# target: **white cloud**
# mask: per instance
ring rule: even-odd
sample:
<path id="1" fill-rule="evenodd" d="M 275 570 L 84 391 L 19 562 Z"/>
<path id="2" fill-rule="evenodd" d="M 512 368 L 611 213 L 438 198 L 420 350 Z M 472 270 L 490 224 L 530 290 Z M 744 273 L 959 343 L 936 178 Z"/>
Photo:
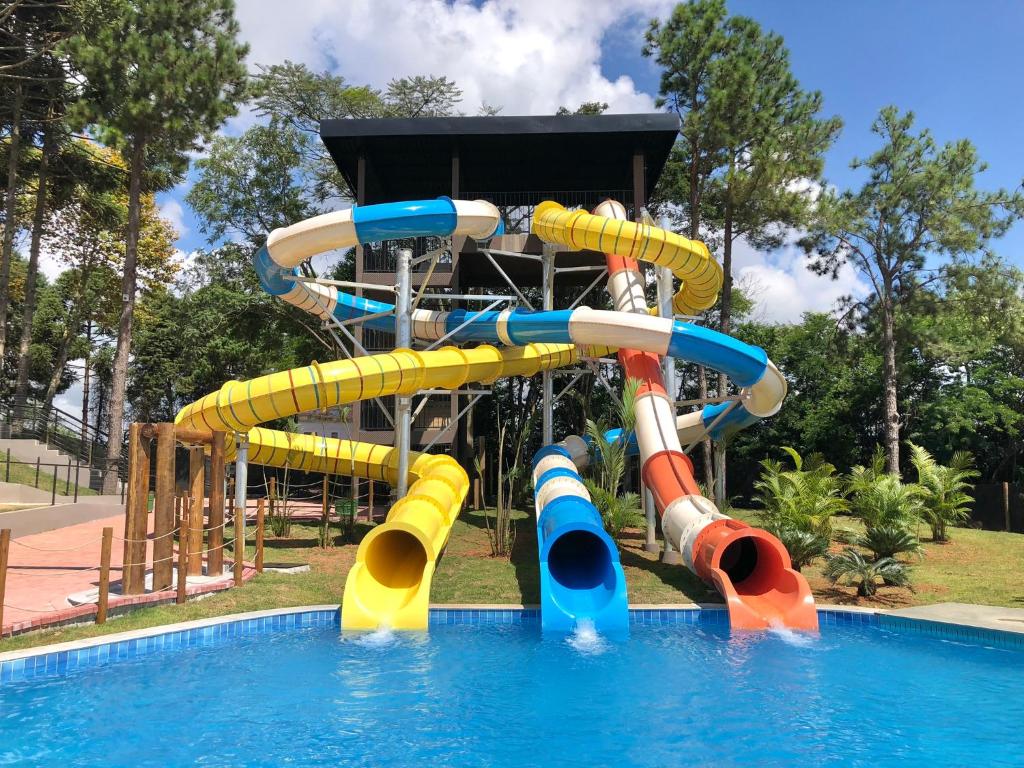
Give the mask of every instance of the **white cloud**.
<path id="1" fill-rule="evenodd" d="M 868 286 L 848 263 L 840 269 L 836 280 L 815 274 L 808 268 L 810 260 L 792 241 L 796 238 L 791 238 L 787 244 L 774 252 L 767 253 L 756 250 L 743 240 L 738 240 L 733 249 L 733 272 L 736 282 L 748 290 L 755 302 L 753 319 L 773 323 L 798 323 L 803 313 L 808 311 L 829 312 L 836 310 L 837 302 L 844 296 L 860 297 L 867 293 Z"/>
<path id="2" fill-rule="evenodd" d="M 607 101 L 614 112 L 649 111 L 654 107 L 651 95 L 639 91 L 631 78 L 623 76 L 610 80 L 601 73 L 601 41 L 616 25 L 633 27 L 672 8 L 672 0 L 633 0 L 630 4 L 608 0 L 563 0 L 554 4 L 540 0 L 488 0 L 478 6 L 464 0 L 354 0 L 341 6 L 333 0 L 305 0 L 299 13 L 294 5 L 276 0 L 241 0 L 236 7 L 244 39 L 251 44 L 250 63 L 274 63 L 287 59 L 303 62 L 316 69 L 332 68 L 351 82 L 383 87 L 391 78 L 417 74 L 447 75 L 463 89 L 462 111 L 473 115 L 482 102 L 503 107 L 502 114 L 552 114 L 560 105 L 573 106 L 592 100 Z"/>
<path id="3" fill-rule="evenodd" d="M 178 239 L 184 238 L 189 233 L 190 229 L 185 223 L 184 218 L 184 209 L 178 199 L 168 196 L 163 199 L 159 204 L 159 211 L 161 216 L 165 219 L 170 222 L 177 234 Z"/>

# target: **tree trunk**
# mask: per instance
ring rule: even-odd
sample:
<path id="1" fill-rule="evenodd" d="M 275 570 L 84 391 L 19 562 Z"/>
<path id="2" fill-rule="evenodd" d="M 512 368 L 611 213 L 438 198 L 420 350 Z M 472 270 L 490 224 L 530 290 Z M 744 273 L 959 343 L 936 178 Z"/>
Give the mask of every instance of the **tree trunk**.
<path id="1" fill-rule="evenodd" d="M 82 415 L 81 436 L 82 444 L 90 446 L 87 456 L 88 463 L 92 464 L 92 442 L 88 433 L 91 377 L 90 363 L 91 357 L 91 320 L 86 320 L 86 348 L 84 357 L 83 376 Z"/>
<path id="2" fill-rule="evenodd" d="M 20 401 L 26 400 L 28 394 L 30 367 L 29 351 L 32 339 L 32 330 L 35 308 L 39 257 L 47 204 L 48 166 L 54 150 L 54 125 L 50 123 L 46 126 L 37 180 L 37 190 L 33 220 L 29 258 L 27 269 L 18 365 L 15 394 L 15 400 Z"/>
<path id="3" fill-rule="evenodd" d="M 725 208 L 723 254 L 723 281 L 720 311 L 720 331 L 724 334 L 729 334 L 731 327 L 731 313 L 733 280 L 731 272 L 732 262 L 733 228 L 733 210 L 731 201 L 727 199 Z M 715 444 L 714 469 L 715 474 L 714 493 L 715 504 L 721 509 L 725 506 L 727 497 L 726 480 L 726 442 L 722 440 Z M 728 393 L 728 382 L 725 374 L 718 373 L 718 397 L 725 397 Z"/>
<path id="4" fill-rule="evenodd" d="M 881 300 L 882 316 L 883 348 L 884 370 L 883 382 L 884 402 L 884 437 L 887 472 L 898 475 L 900 471 L 900 426 L 897 397 L 897 378 L 894 321 L 894 311 L 892 301 L 892 290 L 891 281 L 886 280 L 885 288 L 886 294 Z"/>
<path id="5" fill-rule="evenodd" d="M 699 145 L 691 140 L 691 160 L 689 172 L 689 214 L 690 218 L 689 239 L 694 240 L 699 240 L 700 210 L 699 212 L 700 200 L 699 171 L 698 163 Z M 710 490 L 714 487 L 714 474 L 712 445 L 710 438 L 706 437 L 702 440 L 702 450 L 705 486 Z M 697 372 L 698 386 L 698 397 L 705 400 L 708 396 L 708 386 L 706 369 L 702 366 L 698 366 Z"/>
<path id="6" fill-rule="evenodd" d="M 132 334 L 132 323 L 137 280 L 137 265 L 140 218 L 141 185 L 145 153 L 145 138 L 136 136 L 132 145 L 128 203 L 128 216 L 124 270 L 122 284 L 122 308 L 119 322 L 117 343 L 112 369 L 109 408 L 107 459 L 102 491 L 106 494 L 117 493 L 118 469 L 124 432 L 125 395 Z"/>
<path id="7" fill-rule="evenodd" d="M 64 372 L 67 362 L 70 346 L 76 335 L 73 325 L 69 322 L 68 326 L 60 340 L 53 363 L 53 368 L 44 397 L 44 412 L 48 412 L 51 407 Z"/>
<path id="8" fill-rule="evenodd" d="M 0 366 L 5 358 L 6 350 L 7 315 L 10 299 L 9 290 L 11 261 L 13 256 L 13 245 L 16 228 L 16 216 L 18 165 L 20 150 L 21 128 L 20 122 L 23 103 L 23 88 L 19 80 L 16 88 L 12 112 L 11 128 L 8 144 L 9 155 L 3 242 L 0 254 Z"/>

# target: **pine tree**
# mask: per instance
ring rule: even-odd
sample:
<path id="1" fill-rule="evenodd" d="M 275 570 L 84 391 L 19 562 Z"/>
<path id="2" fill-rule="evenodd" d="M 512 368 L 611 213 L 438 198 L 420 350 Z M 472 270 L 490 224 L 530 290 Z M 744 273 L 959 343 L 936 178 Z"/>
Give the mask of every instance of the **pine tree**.
<path id="1" fill-rule="evenodd" d="M 66 47 L 74 66 L 86 81 L 77 110 L 82 123 L 95 125 L 106 142 L 118 145 L 129 162 L 128 215 L 121 309 L 109 407 L 109 442 L 104 492 L 116 490 L 116 467 L 124 432 L 124 402 L 136 289 L 141 201 L 144 191 L 154 191 L 169 184 L 188 162 L 184 153 L 195 146 L 198 138 L 210 136 L 235 109 L 245 90 L 244 58 L 248 47 L 237 42 L 238 28 L 232 0 L 90 0 L 89 24 Z"/>
<path id="2" fill-rule="evenodd" d="M 984 251 L 989 241 L 1002 235 L 1013 223 L 1024 216 L 1024 194 L 1002 190 L 987 192 L 975 188 L 975 177 L 986 169 L 970 140 L 959 140 L 939 147 L 928 130 L 913 132 L 914 115 L 891 106 L 883 109 L 871 128 L 884 145 L 866 159 L 854 159 L 851 168 L 867 170 L 868 178 L 858 191 L 828 192 L 818 200 L 814 225 L 803 243 L 819 273 L 835 276 L 841 265 L 849 263 L 868 280 L 874 293 L 864 307 L 877 314 L 881 328 L 883 364 L 883 426 L 887 471 L 899 474 L 901 419 L 898 406 L 897 321 L 900 308 L 910 300 L 921 284 L 929 259 L 961 259 Z"/>

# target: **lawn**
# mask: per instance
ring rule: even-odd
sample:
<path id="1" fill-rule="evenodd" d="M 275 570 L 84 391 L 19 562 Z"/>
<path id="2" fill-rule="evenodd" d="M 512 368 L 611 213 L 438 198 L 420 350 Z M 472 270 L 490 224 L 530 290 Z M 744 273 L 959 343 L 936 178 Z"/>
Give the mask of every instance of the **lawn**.
<path id="1" fill-rule="evenodd" d="M 143 608 L 99 626 L 92 625 L 53 629 L 0 641 L 1 651 L 225 614 L 291 606 L 340 603 L 345 576 L 355 557 L 356 544 L 340 544 L 324 550 L 317 545 L 317 527 L 310 524 L 295 524 L 290 539 L 267 539 L 266 563 L 309 563 L 311 571 L 296 575 L 263 573 L 244 585 L 183 606 L 171 605 Z M 924 538 L 925 558 L 913 564 L 915 591 L 883 586 L 871 600 L 856 597 L 854 588 L 834 587 L 822 576 L 819 563 L 804 569 L 818 602 L 888 608 L 948 601 L 1024 607 L 1024 535 L 956 528 L 950 544 L 935 544 Z M 466 510 L 455 523 L 449 543 L 435 573 L 431 597 L 433 603 L 538 603 L 537 544 L 532 517 L 521 511 L 515 518 L 515 545 L 511 559 L 491 558 L 483 513 Z M 721 602 L 719 596 L 683 567 L 664 565 L 654 555 L 643 551 L 641 531 L 627 531 L 620 550 L 631 603 Z M 756 524 L 756 512 L 732 510 L 736 516 Z M 855 529 L 857 521 L 840 517 L 837 527 Z M 357 528 L 357 539 L 368 529 L 363 524 Z"/>
<path id="2" fill-rule="evenodd" d="M 40 469 L 37 480 L 36 464 L 23 462 L 12 456 L 8 459 L 8 453 L 0 450 L 0 480 L 4 481 L 38 488 L 45 491 L 52 491 L 55 481 L 57 485 L 56 491 L 58 495 L 74 495 L 74 483 L 68 483 L 67 479 L 61 479 L 60 475 L 66 472 L 66 468 L 58 468 L 56 482 L 54 475 L 47 473 L 46 468 Z M 79 495 L 96 495 L 95 491 L 87 487 L 81 486 L 78 491 Z"/>

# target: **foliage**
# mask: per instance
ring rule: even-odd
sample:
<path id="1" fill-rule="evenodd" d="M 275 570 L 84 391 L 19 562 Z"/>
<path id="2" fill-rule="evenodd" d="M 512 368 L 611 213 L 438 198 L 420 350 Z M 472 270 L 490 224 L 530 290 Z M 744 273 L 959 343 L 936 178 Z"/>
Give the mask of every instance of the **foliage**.
<path id="1" fill-rule="evenodd" d="M 882 335 L 884 406 L 883 426 L 888 472 L 899 473 L 900 414 L 898 408 L 897 324 L 899 311 L 926 279 L 924 273 L 930 256 L 960 257 L 982 251 L 991 240 L 1001 235 L 1024 214 L 1024 194 L 1002 190 L 986 193 L 975 188 L 975 178 L 986 169 L 971 141 L 959 140 L 939 147 L 927 129 L 914 133 L 914 114 L 889 106 L 882 109 L 871 130 L 881 139 L 882 147 L 865 159 L 855 159 L 850 167 L 867 172 L 867 179 L 859 191 L 824 191 L 816 207 L 816 219 L 802 245 L 813 258 L 813 268 L 820 274 L 836 275 L 847 262 L 869 281 L 873 292 L 860 308 L 877 313 Z"/>
<path id="2" fill-rule="evenodd" d="M 778 538 L 785 547 L 790 556 L 793 568 L 798 571 L 815 560 L 826 555 L 829 547 L 829 541 L 828 537 L 809 531 L 799 529 L 787 524 L 771 528 L 771 532 Z"/>
<path id="3" fill-rule="evenodd" d="M 771 459 L 762 460 L 762 476 L 755 484 L 758 494 L 757 498 L 763 508 L 762 516 L 765 529 L 781 537 L 790 529 L 811 534 L 828 542 L 832 532 L 832 518 L 848 509 L 843 493 L 842 482 L 834 467 L 819 456 L 813 455 L 805 462 L 797 451 L 789 447 L 782 447 L 793 461 L 794 469 L 784 469 L 781 463 Z"/>
<path id="4" fill-rule="evenodd" d="M 827 578 L 833 583 L 846 583 L 857 586 L 857 594 L 862 597 L 871 597 L 877 593 L 877 580 L 882 579 L 886 585 L 912 588 L 910 572 L 905 565 L 891 558 L 884 558 L 871 562 L 867 561 L 856 549 L 846 548 L 840 553 L 829 557 L 824 572 Z"/>
<path id="5" fill-rule="evenodd" d="M 922 501 L 923 515 L 931 528 L 933 541 L 944 542 L 949 541 L 948 526 L 961 523 L 968 519 L 972 497 L 968 491 L 971 487 L 971 481 L 979 475 L 973 464 L 973 458 L 968 452 L 960 451 L 954 453 L 948 466 L 939 465 L 927 450 L 920 446 L 910 444 L 912 463 L 918 473 L 918 484 L 925 490 Z"/>
<path id="6" fill-rule="evenodd" d="M 901 477 L 886 472 L 886 458 L 882 446 L 877 446 L 871 462 L 867 466 L 859 465 L 853 468 L 848 479 L 852 513 L 862 519 L 867 527 L 896 526 L 909 530 L 920 520 L 923 514 L 923 498 L 927 493 L 920 485 L 902 482 Z"/>
<path id="7" fill-rule="evenodd" d="M 536 419 L 536 409 L 521 424 L 519 431 L 512 436 L 512 459 L 506 463 L 506 438 L 509 428 L 508 422 L 502 420 L 499 412 L 497 421 L 498 445 L 496 470 L 497 478 L 497 491 L 493 524 L 485 505 L 484 516 L 492 557 L 507 557 L 511 555 L 515 539 L 515 529 L 512 522 L 516 498 L 526 477 L 522 454 L 526 439 Z"/>
<path id="8" fill-rule="evenodd" d="M 918 538 L 903 525 L 896 523 L 883 523 L 879 525 L 867 527 L 864 534 L 856 539 L 856 544 L 872 553 L 876 560 L 887 558 L 894 558 L 898 555 L 906 553 L 919 557 L 923 557 L 923 549 Z"/>
<path id="9" fill-rule="evenodd" d="M 594 504 L 600 513 L 604 527 L 613 540 L 618 541 L 625 529 L 644 525 L 644 516 L 640 509 L 640 495 L 631 492 L 613 493 L 591 479 L 587 478 L 584 482 Z"/>

